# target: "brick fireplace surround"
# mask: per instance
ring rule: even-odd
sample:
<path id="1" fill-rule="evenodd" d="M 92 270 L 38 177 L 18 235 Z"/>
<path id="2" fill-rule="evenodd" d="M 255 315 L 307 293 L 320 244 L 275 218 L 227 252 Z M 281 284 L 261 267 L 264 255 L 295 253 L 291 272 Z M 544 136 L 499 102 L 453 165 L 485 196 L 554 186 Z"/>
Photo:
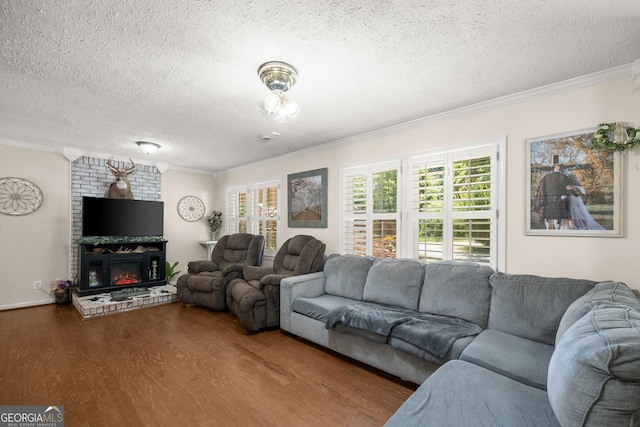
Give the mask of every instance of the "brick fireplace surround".
<path id="1" fill-rule="evenodd" d="M 73 303 L 83 319 L 88 319 L 110 315 L 171 303 L 177 301 L 177 291 L 175 286 L 171 285 L 165 285 L 149 288 L 149 296 L 133 297 L 123 301 L 112 301 L 110 293 L 106 293 L 81 297 L 74 294 L 72 298 Z"/>

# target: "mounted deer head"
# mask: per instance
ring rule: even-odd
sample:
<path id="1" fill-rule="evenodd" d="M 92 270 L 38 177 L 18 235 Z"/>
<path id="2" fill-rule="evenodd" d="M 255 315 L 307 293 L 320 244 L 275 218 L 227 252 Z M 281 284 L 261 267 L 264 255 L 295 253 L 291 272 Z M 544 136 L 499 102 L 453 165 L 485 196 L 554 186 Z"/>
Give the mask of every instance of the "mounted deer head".
<path id="1" fill-rule="evenodd" d="M 113 156 L 107 160 L 106 165 L 116 178 L 116 181 L 111 184 L 105 196 L 109 198 L 124 199 L 135 199 L 130 187 L 129 177 L 135 173 L 136 167 L 135 163 L 130 159 L 132 166 L 122 170 L 112 164 Z"/>

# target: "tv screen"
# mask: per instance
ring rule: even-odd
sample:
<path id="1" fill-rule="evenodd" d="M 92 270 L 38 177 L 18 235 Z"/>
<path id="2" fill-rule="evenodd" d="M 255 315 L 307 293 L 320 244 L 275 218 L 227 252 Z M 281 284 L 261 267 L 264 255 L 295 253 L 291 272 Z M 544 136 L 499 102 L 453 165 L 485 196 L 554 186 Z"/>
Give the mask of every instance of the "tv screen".
<path id="1" fill-rule="evenodd" d="M 163 225 L 164 209 L 163 202 L 139 200 L 83 197 L 82 224 L 82 237 L 97 236 L 163 236 Z"/>

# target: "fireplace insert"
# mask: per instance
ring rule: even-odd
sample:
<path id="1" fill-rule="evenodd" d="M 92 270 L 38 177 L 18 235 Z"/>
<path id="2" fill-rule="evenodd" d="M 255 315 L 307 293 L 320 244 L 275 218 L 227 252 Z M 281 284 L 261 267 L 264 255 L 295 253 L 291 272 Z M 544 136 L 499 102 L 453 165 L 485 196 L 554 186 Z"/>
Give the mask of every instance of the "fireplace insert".
<path id="1" fill-rule="evenodd" d="M 131 287 L 146 287 L 157 286 L 166 284 L 165 257 L 166 241 L 140 242 L 133 242 L 129 241 L 125 243 L 114 243 L 97 245 L 85 243 L 79 244 L 79 257 L 77 282 L 78 290 L 80 296 L 109 292 L 120 289 Z"/>

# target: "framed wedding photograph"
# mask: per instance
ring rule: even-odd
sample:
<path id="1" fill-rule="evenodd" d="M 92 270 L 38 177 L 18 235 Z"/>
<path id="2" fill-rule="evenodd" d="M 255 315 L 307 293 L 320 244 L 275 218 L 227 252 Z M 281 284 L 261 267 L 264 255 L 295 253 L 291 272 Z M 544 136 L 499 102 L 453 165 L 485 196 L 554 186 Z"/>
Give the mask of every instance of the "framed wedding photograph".
<path id="1" fill-rule="evenodd" d="M 288 175 L 288 226 L 295 228 L 327 228 L 327 168 L 312 170 Z"/>
<path id="2" fill-rule="evenodd" d="M 597 128 L 529 139 L 526 142 L 526 198 L 528 205 L 526 211 L 526 235 L 564 236 L 589 236 L 618 237 L 622 236 L 621 223 L 622 172 L 619 152 L 594 147 L 591 143 L 593 135 Z"/>

